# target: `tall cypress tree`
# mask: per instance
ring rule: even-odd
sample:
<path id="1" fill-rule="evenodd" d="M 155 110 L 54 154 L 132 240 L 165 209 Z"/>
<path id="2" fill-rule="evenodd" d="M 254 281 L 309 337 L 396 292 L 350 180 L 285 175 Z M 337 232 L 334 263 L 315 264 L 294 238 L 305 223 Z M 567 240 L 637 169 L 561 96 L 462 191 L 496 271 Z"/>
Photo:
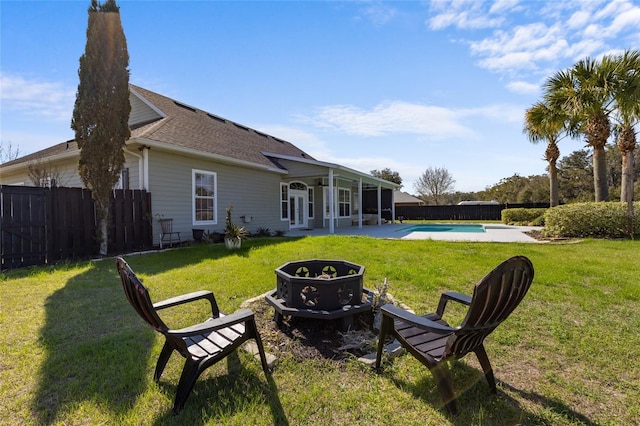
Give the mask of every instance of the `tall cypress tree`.
<path id="1" fill-rule="evenodd" d="M 75 138 L 81 151 L 79 163 L 79 173 L 86 187 L 90 189 L 95 203 L 98 222 L 98 239 L 100 243 L 100 254 L 107 254 L 109 207 L 111 193 L 118 180 L 125 160 L 123 150 L 126 141 L 130 136 L 128 121 L 131 108 L 129 100 L 129 58 L 126 40 L 120 18 L 119 8 L 114 0 L 106 0 L 104 5 L 92 0 L 88 12 L 87 40 L 84 54 L 80 57 L 79 80 L 71 127 L 75 132 Z"/>

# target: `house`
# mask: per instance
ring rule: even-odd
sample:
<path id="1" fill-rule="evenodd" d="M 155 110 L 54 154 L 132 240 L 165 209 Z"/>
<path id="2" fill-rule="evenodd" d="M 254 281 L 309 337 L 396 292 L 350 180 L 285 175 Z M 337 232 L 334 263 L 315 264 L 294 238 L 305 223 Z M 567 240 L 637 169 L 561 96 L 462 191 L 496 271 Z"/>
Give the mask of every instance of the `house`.
<path id="1" fill-rule="evenodd" d="M 130 85 L 131 111 L 129 121 L 131 136 L 125 147 L 125 162 L 118 186 L 125 189 L 146 189 L 152 194 L 153 217 L 173 218 L 173 230 L 189 237 L 193 228 L 216 232 L 223 232 L 226 206 L 233 205 L 232 221 L 242 223 L 251 233 L 261 229 L 288 231 L 298 228 L 328 228 L 331 234 L 336 227 L 363 225 L 363 212 L 376 212 L 380 224 L 382 210 L 393 212 L 393 192 L 398 185 L 341 165 L 317 160 L 291 143 L 134 85 Z M 33 185 L 29 177 L 29 165 L 54 170 L 58 186 L 83 187 L 77 168 L 80 152 L 75 141 L 68 141 L 3 164 L 0 170 L 0 185 Z M 159 243 L 160 224 L 154 221 L 154 245 Z"/>
<path id="2" fill-rule="evenodd" d="M 426 204 L 424 201 L 416 197 L 405 192 L 398 190 L 394 190 L 394 204 L 396 207 L 401 206 L 422 206 Z"/>

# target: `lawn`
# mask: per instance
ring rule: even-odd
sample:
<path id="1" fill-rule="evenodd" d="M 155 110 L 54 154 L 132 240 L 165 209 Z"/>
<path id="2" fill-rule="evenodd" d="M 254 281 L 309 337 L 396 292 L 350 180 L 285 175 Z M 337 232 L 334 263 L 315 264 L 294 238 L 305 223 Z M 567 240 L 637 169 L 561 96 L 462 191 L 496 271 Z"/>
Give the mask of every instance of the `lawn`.
<path id="1" fill-rule="evenodd" d="M 238 310 L 242 302 L 275 288 L 275 268 L 290 260 L 317 258 L 345 259 L 365 266 L 364 287 L 374 288 L 387 277 L 392 295 L 419 313 L 434 311 L 441 291 L 454 290 L 469 294 L 474 283 L 501 261 L 518 253 L 531 258 L 536 274 L 530 291 L 514 314 L 490 336 L 485 343 L 498 383 L 498 396 L 490 393 L 473 353 L 453 365 L 453 374 L 460 415 L 451 419 L 443 408 L 439 393 L 429 371 L 408 354 L 387 363 L 381 375 L 356 360 L 309 359 L 303 362 L 281 353 L 273 375 L 265 377 L 258 362 L 244 351 L 203 373 L 180 416 L 170 414 L 183 359 L 174 355 L 158 385 L 152 381 L 153 370 L 164 339 L 145 325 L 128 304 L 122 291 L 113 259 L 11 271 L 0 276 L 0 424 L 104 424 L 315 425 L 338 424 L 377 425 L 446 424 L 523 425 L 640 424 L 640 242 L 587 240 L 567 243 L 528 244 L 382 240 L 365 237 L 324 237 L 255 239 L 244 242 L 241 251 L 227 251 L 223 245 L 197 245 L 169 251 L 124 257 L 149 288 L 154 301 L 198 289 L 212 289 L 223 312 Z M 167 313 L 166 321 L 175 326 L 204 319 L 204 305 Z"/>

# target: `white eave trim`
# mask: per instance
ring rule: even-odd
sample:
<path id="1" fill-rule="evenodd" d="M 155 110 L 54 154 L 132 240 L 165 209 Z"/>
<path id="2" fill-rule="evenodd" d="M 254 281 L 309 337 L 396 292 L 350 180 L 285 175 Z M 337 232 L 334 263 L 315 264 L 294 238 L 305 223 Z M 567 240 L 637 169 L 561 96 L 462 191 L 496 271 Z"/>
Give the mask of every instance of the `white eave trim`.
<path id="1" fill-rule="evenodd" d="M 397 189 L 401 186 L 392 182 L 379 178 L 373 176 L 338 164 L 325 162 L 294 156 L 265 152 L 261 152 L 264 156 L 287 160 L 321 167 L 325 167 L 331 169 L 344 171 L 350 173 L 367 180 L 379 183 L 380 184 Z"/>
<path id="2" fill-rule="evenodd" d="M 278 173 L 284 175 L 289 174 L 287 170 L 280 169 L 274 166 L 269 166 L 216 154 L 210 153 L 195 149 L 182 147 L 149 139 L 139 137 L 130 139 L 128 143 L 136 143 L 150 147 L 161 149 L 165 151 L 178 153 L 193 156 L 204 159 L 214 160 L 222 163 L 255 169 Z"/>

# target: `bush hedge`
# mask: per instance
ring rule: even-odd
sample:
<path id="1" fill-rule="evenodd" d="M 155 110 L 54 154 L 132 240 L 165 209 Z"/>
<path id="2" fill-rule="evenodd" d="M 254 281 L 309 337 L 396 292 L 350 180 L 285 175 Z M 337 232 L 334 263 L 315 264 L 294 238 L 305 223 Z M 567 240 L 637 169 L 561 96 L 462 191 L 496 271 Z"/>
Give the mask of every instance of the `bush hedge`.
<path id="1" fill-rule="evenodd" d="M 544 215 L 545 227 L 543 231 L 544 235 L 551 237 L 568 237 L 622 238 L 630 238 L 629 232 L 627 204 L 619 202 L 590 202 L 588 203 L 578 203 L 562 205 L 547 209 Z M 633 235 L 635 239 L 640 236 L 640 202 L 635 202 L 633 212 Z"/>
<path id="2" fill-rule="evenodd" d="M 544 214 L 547 209 L 545 208 L 513 208 L 509 209 L 503 209 L 501 212 L 501 219 L 503 223 L 511 225 L 521 225 L 540 226 L 544 225 Z"/>

